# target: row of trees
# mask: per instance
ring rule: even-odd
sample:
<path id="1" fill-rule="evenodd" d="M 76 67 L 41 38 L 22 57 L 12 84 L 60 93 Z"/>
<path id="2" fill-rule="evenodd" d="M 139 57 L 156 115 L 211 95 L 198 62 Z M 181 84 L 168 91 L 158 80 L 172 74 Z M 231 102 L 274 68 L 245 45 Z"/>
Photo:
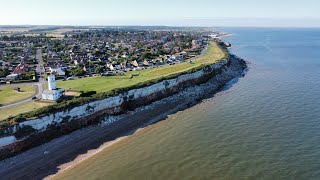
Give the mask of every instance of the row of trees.
<path id="1" fill-rule="evenodd" d="M 84 70 L 83 66 L 77 65 L 79 66 L 77 66 L 74 68 L 67 70 L 66 71 L 66 76 L 83 76 L 87 73 Z M 105 70 L 106 69 L 102 66 L 94 66 L 95 70 L 95 73 L 98 74 L 103 73 Z"/>
<path id="2" fill-rule="evenodd" d="M 21 80 L 35 80 L 36 76 L 36 75 L 35 71 L 30 71 L 30 72 L 23 74 L 20 75 Z"/>

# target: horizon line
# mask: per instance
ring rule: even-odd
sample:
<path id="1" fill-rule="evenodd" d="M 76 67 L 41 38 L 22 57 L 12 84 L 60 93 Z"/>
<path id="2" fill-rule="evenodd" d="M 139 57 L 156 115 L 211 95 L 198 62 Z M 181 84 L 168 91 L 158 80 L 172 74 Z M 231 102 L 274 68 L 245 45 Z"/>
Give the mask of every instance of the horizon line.
<path id="1" fill-rule="evenodd" d="M 280 26 L 272 25 L 268 26 L 268 25 L 263 26 L 247 25 L 221 25 L 213 26 L 193 25 L 155 25 L 147 24 L 143 25 L 127 24 L 129 25 L 124 24 L 114 25 L 116 24 L 106 25 L 98 25 L 100 24 L 95 25 L 85 24 L 81 25 L 71 24 L 0 24 L 0 28 L 3 27 L 15 27 L 13 26 L 20 27 L 37 26 L 66 27 L 115 27 L 162 27 L 189 28 L 320 28 L 320 25 L 310 26 L 289 26 L 291 25 L 285 26 Z"/>

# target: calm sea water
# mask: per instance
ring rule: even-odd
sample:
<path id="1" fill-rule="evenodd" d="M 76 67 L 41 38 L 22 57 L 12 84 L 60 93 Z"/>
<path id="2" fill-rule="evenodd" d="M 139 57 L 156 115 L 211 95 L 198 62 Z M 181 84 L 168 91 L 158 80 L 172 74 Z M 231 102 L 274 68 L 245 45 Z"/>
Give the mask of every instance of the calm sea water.
<path id="1" fill-rule="evenodd" d="M 233 37 L 226 39 L 233 44 L 232 52 L 250 61 L 250 69 L 246 76 L 213 97 L 189 109 L 171 116 L 165 120 L 142 130 L 63 174 L 63 176 L 72 179 L 206 179 L 320 179 L 320 29 L 277 29 L 230 28 L 222 30 L 233 33 Z"/>

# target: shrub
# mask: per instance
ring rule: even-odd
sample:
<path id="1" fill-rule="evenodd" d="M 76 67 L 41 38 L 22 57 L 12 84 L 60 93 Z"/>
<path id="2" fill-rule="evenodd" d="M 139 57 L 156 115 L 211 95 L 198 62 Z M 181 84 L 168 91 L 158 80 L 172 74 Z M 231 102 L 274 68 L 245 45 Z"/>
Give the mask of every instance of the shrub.
<path id="1" fill-rule="evenodd" d="M 80 95 L 80 97 L 89 97 L 95 94 L 97 94 L 97 92 L 95 91 L 89 91 L 87 92 L 82 92 Z"/>

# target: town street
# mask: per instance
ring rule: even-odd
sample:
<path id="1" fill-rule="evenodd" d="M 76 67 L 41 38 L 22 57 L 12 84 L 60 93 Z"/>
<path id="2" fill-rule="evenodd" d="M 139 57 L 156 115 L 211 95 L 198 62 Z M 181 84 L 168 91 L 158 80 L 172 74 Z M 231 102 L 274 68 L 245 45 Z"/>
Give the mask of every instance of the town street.
<path id="1" fill-rule="evenodd" d="M 37 63 L 38 63 L 37 65 L 36 72 L 39 82 L 37 85 L 38 85 L 38 94 L 36 96 L 37 98 L 41 98 L 41 93 L 42 95 L 43 90 L 45 90 L 45 85 L 46 81 L 44 77 L 45 72 L 44 65 L 42 57 L 42 49 L 37 49 L 36 54 Z"/>
<path id="2" fill-rule="evenodd" d="M 44 69 L 42 55 L 42 49 L 37 49 L 36 54 L 37 63 L 36 72 L 39 82 L 33 83 L 26 83 L 16 84 L 12 84 L 0 85 L 3 86 L 13 86 L 26 85 L 30 85 L 37 86 L 37 88 L 35 88 L 35 92 L 32 96 L 18 102 L 17 102 L 3 106 L 0 106 L 0 109 L 4 109 L 14 107 L 16 106 L 25 104 L 32 101 L 32 97 L 41 98 L 43 90 L 45 89 L 45 85 L 46 81 L 44 77 L 45 70 Z"/>

